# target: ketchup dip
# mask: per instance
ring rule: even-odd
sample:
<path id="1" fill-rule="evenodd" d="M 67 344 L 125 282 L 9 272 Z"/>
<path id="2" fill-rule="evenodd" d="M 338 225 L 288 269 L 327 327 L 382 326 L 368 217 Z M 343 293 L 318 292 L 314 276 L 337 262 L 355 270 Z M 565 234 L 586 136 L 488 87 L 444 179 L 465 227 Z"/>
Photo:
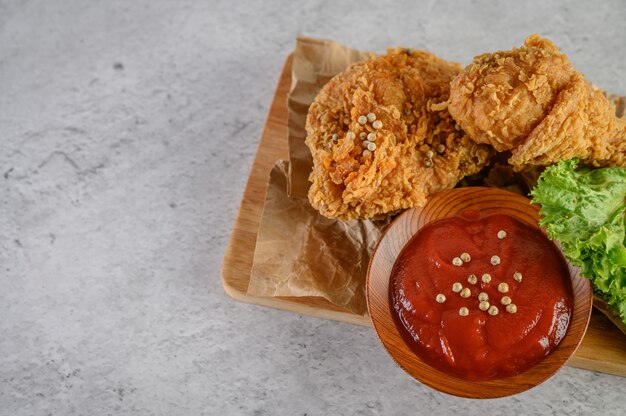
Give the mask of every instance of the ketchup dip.
<path id="1" fill-rule="evenodd" d="M 573 298 L 567 265 L 560 252 L 540 230 L 504 214 L 481 216 L 477 211 L 468 211 L 459 216 L 438 220 L 423 227 L 405 246 L 395 262 L 391 275 L 390 288 L 390 302 L 395 321 L 407 345 L 426 363 L 444 372 L 469 380 L 486 380 L 514 376 L 527 370 L 556 348 L 567 332 L 570 320 Z"/>

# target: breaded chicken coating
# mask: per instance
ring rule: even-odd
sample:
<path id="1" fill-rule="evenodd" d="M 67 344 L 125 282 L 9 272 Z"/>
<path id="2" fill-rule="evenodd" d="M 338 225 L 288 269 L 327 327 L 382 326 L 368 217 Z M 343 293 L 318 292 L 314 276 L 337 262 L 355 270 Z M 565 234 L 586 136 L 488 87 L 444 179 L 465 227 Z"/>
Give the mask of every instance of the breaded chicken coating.
<path id="1" fill-rule="evenodd" d="M 374 218 L 424 204 L 429 195 L 454 187 L 462 177 L 479 172 L 492 154 L 490 146 L 476 144 L 467 138 L 451 117 L 447 109 L 450 82 L 460 69 L 458 64 L 445 61 L 428 52 L 399 49 L 388 49 L 387 55 L 354 64 L 328 82 L 322 89 L 309 109 L 306 126 L 307 134 L 306 143 L 312 152 L 314 166 L 310 178 L 309 199 L 313 207 L 326 217 L 344 220 Z"/>
<path id="2" fill-rule="evenodd" d="M 450 94 L 449 109 L 452 116 L 474 142 L 491 144 L 498 151 L 511 151 L 512 156 L 509 161 L 517 171 L 530 166 L 543 166 L 555 163 L 562 159 L 579 158 L 585 163 L 597 166 L 626 166 L 626 120 L 615 117 L 615 110 L 603 94 L 574 69 L 566 55 L 561 53 L 553 43 L 536 35 L 530 35 L 522 47 L 479 56 L 452 81 Z"/>

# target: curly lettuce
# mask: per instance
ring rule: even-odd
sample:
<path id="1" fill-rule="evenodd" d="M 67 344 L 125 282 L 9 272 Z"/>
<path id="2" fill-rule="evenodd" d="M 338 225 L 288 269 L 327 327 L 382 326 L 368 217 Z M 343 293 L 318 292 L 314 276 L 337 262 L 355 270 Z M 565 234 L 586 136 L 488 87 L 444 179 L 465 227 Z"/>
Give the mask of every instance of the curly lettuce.
<path id="1" fill-rule="evenodd" d="M 581 274 L 591 280 L 596 294 L 600 294 L 619 315 L 622 321 L 626 324 L 626 168 L 605 168 L 591 169 L 584 167 L 577 168 L 578 161 L 574 159 L 560 162 L 546 169 L 539 178 L 537 186 L 530 192 L 534 202 L 541 205 L 540 213 L 543 218 L 539 224 L 545 228 L 549 238 L 559 240 L 565 255 L 571 263 L 581 268 Z"/>

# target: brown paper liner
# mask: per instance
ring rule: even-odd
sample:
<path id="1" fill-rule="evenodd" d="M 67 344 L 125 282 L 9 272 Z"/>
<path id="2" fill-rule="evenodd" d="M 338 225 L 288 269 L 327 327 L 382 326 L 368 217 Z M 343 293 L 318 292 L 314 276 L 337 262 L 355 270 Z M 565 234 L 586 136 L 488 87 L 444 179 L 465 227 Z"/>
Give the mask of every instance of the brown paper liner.
<path id="1" fill-rule="evenodd" d="M 385 224 L 377 224 L 372 221 L 356 221 L 344 222 L 325 218 L 309 205 L 308 198 L 292 198 L 287 195 L 287 174 L 290 162 L 280 161 L 272 170 L 257 241 L 248 293 L 257 296 L 321 297 L 346 310 L 361 315 L 366 314 L 365 289 L 365 275 L 370 256 Z"/>
<path id="2" fill-rule="evenodd" d="M 288 115 L 290 167 L 288 189 L 288 195 L 295 197 L 306 197 L 310 184 L 308 180 L 312 167 L 312 158 L 309 150 L 305 143 L 306 133 L 305 128 L 308 109 L 320 90 L 331 78 L 347 69 L 351 64 L 368 58 L 370 54 L 351 49 L 341 45 L 335 41 L 298 37 L 293 55 L 292 70 L 292 86 L 288 98 Z"/>
<path id="3" fill-rule="evenodd" d="M 311 154 L 305 143 L 306 134 L 305 127 L 308 108 L 321 88 L 334 76 L 343 71 L 351 64 L 368 58 L 369 54 L 345 47 L 333 41 L 298 37 L 293 55 L 292 68 L 292 85 L 288 98 L 289 162 L 279 161 L 272 171 L 260 226 L 248 290 L 248 295 L 261 296 L 321 297 L 347 311 L 362 315 L 366 314 L 365 289 L 365 276 L 369 258 L 386 222 L 380 224 L 370 220 L 344 222 L 325 218 L 310 206 L 306 195 L 310 185 L 308 178 L 312 168 Z"/>

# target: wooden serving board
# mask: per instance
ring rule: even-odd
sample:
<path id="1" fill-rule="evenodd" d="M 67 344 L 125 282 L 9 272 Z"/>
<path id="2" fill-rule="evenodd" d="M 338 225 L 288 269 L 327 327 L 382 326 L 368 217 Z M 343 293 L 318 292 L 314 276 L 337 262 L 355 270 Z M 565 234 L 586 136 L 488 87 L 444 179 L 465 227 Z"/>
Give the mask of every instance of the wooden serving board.
<path id="1" fill-rule="evenodd" d="M 321 298 L 267 298 L 248 296 L 247 291 L 253 260 L 257 235 L 270 173 L 276 161 L 280 159 L 288 159 L 287 97 L 291 83 L 291 55 L 286 59 L 247 183 L 225 256 L 222 269 L 223 286 L 227 294 L 237 300 L 245 302 L 289 311 L 311 316 L 361 325 L 372 326 L 368 316 L 360 316 L 344 311 Z M 571 366 L 608 373 L 626 377 L 626 336 L 620 331 L 602 314 L 594 310 L 585 338 L 575 354 L 566 364 Z"/>

